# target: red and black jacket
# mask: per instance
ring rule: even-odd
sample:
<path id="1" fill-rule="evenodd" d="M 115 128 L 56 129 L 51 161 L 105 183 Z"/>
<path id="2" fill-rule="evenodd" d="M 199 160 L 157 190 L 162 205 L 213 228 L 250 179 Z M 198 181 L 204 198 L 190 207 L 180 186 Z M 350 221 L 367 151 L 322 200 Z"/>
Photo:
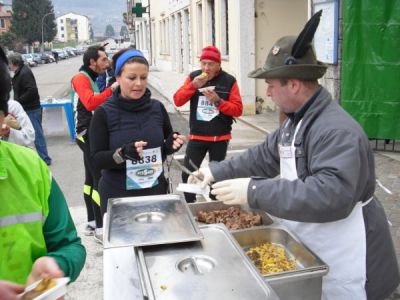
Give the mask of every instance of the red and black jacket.
<path id="1" fill-rule="evenodd" d="M 227 140 L 231 139 L 232 122 L 234 117 L 239 117 L 242 113 L 243 108 L 239 88 L 235 78 L 231 75 L 221 70 L 219 74 L 206 83 L 204 87 L 209 86 L 215 86 L 215 90 L 221 99 L 221 103 L 218 107 L 220 114 L 210 121 L 200 121 L 196 119 L 196 111 L 199 98 L 202 94 L 192 84 L 192 80 L 202 72 L 200 69 L 190 74 L 183 84 L 174 95 L 174 102 L 176 106 L 182 106 L 190 100 L 190 140 L 216 141 Z"/>
<path id="2" fill-rule="evenodd" d="M 79 96 L 79 100 L 77 104 L 77 120 L 76 131 L 78 134 L 80 133 L 89 127 L 92 117 L 92 112 L 98 107 L 106 101 L 112 94 L 111 87 L 107 88 L 99 94 L 95 94 L 92 88 L 91 82 L 87 76 L 81 73 L 79 73 L 73 77 L 72 82 L 72 86 L 74 90 Z M 95 83 L 98 74 L 89 68 L 82 65 L 81 70 L 85 71 L 91 78 Z"/>

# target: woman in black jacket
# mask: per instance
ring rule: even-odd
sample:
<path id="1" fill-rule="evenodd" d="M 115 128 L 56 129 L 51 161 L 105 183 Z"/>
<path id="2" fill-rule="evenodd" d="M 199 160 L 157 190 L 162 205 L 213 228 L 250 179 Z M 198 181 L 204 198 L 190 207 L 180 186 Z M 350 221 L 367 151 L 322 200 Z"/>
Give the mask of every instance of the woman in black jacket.
<path id="1" fill-rule="evenodd" d="M 90 136 L 91 156 L 96 167 L 102 170 L 102 175 L 98 188 L 100 196 L 102 215 L 106 212 L 108 199 L 118 197 L 139 196 L 165 194 L 168 186 L 163 171 L 163 163 L 167 156 L 179 150 L 185 141 L 185 137 L 173 131 L 167 111 L 161 102 L 151 98 L 151 93 L 147 86 L 149 67 L 148 62 L 139 50 L 125 49 L 114 55 L 113 61 L 116 77 L 120 86 L 108 100 L 95 111 L 90 128 Z"/>

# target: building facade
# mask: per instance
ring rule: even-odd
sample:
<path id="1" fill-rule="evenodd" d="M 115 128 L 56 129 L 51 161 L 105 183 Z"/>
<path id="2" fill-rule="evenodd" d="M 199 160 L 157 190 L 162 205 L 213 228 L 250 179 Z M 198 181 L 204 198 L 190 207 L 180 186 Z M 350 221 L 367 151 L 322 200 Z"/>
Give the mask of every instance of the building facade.
<path id="1" fill-rule="evenodd" d="M 128 26 L 131 25 L 136 47 L 144 52 L 154 66 L 161 71 L 172 71 L 187 74 L 199 67 L 199 60 L 201 49 L 209 45 L 215 45 L 220 49 L 222 56 L 222 69 L 235 76 L 238 82 L 242 96 L 244 108 L 244 114 L 256 114 L 256 102 L 262 103 L 262 109 L 276 110 L 276 106 L 266 94 L 266 85 L 264 81 L 247 78 L 248 73 L 254 69 L 263 65 L 269 51 L 277 39 L 286 35 L 298 35 L 311 14 L 314 3 L 320 0 L 255 0 L 251 1 L 233 0 L 195 0 L 141 1 L 143 7 L 147 7 L 147 13 L 139 19 L 132 15 L 131 10 L 140 0 L 128 0 L 128 15 L 126 19 Z M 336 97 L 339 93 L 339 83 L 340 79 L 339 68 L 337 64 L 331 64 L 328 69 L 327 75 L 321 80 Z"/>
<path id="2" fill-rule="evenodd" d="M 0 34 L 7 32 L 10 30 L 12 17 L 12 10 L 10 5 L 6 5 L 2 2 L 0 0 Z"/>
<path id="3" fill-rule="evenodd" d="M 74 41 L 79 42 L 84 42 L 90 40 L 90 19 L 86 16 L 73 13 L 69 13 L 63 15 L 56 18 L 57 28 L 57 34 L 56 39 L 62 42 Z"/>

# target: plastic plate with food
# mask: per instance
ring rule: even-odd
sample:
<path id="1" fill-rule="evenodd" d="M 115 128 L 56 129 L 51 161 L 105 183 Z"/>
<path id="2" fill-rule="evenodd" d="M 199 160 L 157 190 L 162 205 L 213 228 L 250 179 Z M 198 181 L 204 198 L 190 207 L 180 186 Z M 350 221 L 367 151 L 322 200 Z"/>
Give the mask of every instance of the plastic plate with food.
<path id="1" fill-rule="evenodd" d="M 211 91 L 215 90 L 215 86 L 205 86 L 207 87 L 199 88 L 198 90 L 199 92 L 203 92 L 205 90 Z"/>
<path id="2" fill-rule="evenodd" d="M 24 293 L 21 294 L 20 297 L 21 300 L 54 300 L 58 299 L 66 294 L 67 290 L 67 284 L 71 279 L 68 277 L 63 277 L 61 278 L 45 278 L 30 285 L 25 289 Z"/>

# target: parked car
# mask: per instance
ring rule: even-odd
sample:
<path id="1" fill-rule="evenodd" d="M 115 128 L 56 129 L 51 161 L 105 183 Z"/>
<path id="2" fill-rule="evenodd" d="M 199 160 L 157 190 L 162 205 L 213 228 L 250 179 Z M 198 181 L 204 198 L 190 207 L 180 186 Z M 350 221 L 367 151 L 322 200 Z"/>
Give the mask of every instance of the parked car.
<path id="1" fill-rule="evenodd" d="M 44 63 L 48 64 L 47 63 L 53 62 L 52 61 L 50 57 L 47 53 L 44 52 L 40 54 L 41 59 Z"/>
<path id="2" fill-rule="evenodd" d="M 29 55 L 31 55 L 34 61 L 38 64 L 42 64 L 45 62 L 42 59 L 40 54 L 38 53 L 32 53 Z"/>
<path id="3" fill-rule="evenodd" d="M 76 49 L 76 53 L 79 55 L 83 54 L 84 53 L 86 48 L 85 48 L 82 46 L 78 46 Z"/>
<path id="4" fill-rule="evenodd" d="M 47 51 L 47 52 L 44 53 L 49 57 L 50 61 L 51 62 L 55 62 L 55 58 L 52 52 Z"/>
<path id="5" fill-rule="evenodd" d="M 64 53 L 65 58 L 69 58 L 70 57 L 69 53 L 65 50 L 62 50 L 63 55 Z"/>
<path id="6" fill-rule="evenodd" d="M 57 48 L 55 48 L 54 47 L 53 52 L 57 52 L 58 54 L 59 60 L 68 58 L 68 57 L 65 52 L 61 49 Z"/>
<path id="7" fill-rule="evenodd" d="M 22 54 L 22 57 L 24 61 L 24 63 L 30 67 L 38 66 L 37 65 L 37 64 L 33 59 L 33 57 L 29 54 Z"/>
<path id="8" fill-rule="evenodd" d="M 65 50 L 63 51 L 66 51 L 69 57 L 73 57 L 77 55 L 76 54 L 72 47 L 67 47 L 63 49 Z"/>

